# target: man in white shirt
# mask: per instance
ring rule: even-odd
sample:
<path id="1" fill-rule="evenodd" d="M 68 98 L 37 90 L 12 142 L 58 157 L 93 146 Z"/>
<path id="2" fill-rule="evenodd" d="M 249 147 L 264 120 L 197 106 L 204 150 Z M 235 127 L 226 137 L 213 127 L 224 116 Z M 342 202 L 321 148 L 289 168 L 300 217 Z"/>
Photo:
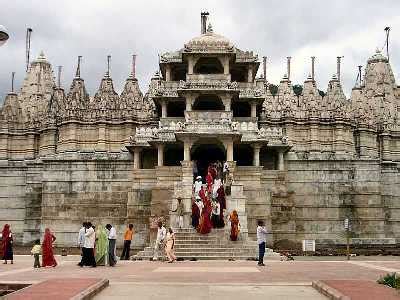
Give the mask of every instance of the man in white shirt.
<path id="1" fill-rule="evenodd" d="M 78 235 L 78 239 L 77 244 L 78 248 L 82 248 L 84 244 L 86 228 L 86 222 L 83 222 L 82 226 L 79 231 Z"/>
<path id="2" fill-rule="evenodd" d="M 264 222 L 260 220 L 258 221 L 257 234 L 257 240 L 259 247 L 259 257 L 258 266 L 265 266 L 265 264 L 263 262 L 265 252 L 266 242 L 267 231 L 264 225 Z"/>
<path id="3" fill-rule="evenodd" d="M 202 177 L 197 175 L 196 180 L 194 184 L 193 190 L 194 194 L 194 196 L 196 200 L 201 199 L 201 198 L 199 194 L 200 191 L 202 187 Z"/>
<path id="4" fill-rule="evenodd" d="M 163 225 L 161 221 L 159 221 L 158 224 L 158 228 L 157 237 L 155 243 L 153 261 L 159 260 L 158 259 L 159 253 L 164 247 L 164 241 L 166 237 L 166 229 Z"/>
<path id="5" fill-rule="evenodd" d="M 96 263 L 94 255 L 95 234 L 95 232 L 90 222 L 86 222 L 86 227 L 85 238 L 82 250 L 82 257 L 81 261 L 78 265 L 82 267 L 85 266 L 89 266 L 96 267 Z"/>
<path id="6" fill-rule="evenodd" d="M 109 264 L 111 267 L 115 266 L 117 260 L 116 259 L 116 239 L 117 237 L 116 230 L 111 224 L 107 224 L 106 227 L 106 228 L 109 232 L 108 237 L 109 243 L 108 252 L 109 260 Z"/>

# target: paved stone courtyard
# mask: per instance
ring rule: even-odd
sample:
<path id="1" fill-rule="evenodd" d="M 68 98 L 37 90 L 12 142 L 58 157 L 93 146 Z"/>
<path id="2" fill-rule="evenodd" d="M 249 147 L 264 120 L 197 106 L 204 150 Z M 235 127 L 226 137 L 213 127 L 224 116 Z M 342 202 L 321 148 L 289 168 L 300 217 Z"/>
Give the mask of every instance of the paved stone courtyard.
<path id="1" fill-rule="evenodd" d="M 59 266 L 54 269 L 33 269 L 31 256 L 17 256 L 14 265 L 0 265 L 0 283 L 37 283 L 51 279 L 63 279 L 83 278 L 87 280 L 93 278 L 105 278 L 109 280 L 109 286 L 98 294 L 94 299 L 128 299 L 133 297 L 137 299 L 245 299 L 306 299 L 328 299 L 311 286 L 312 282 L 318 280 L 329 281 L 342 280 L 346 281 L 355 280 L 366 280 L 374 282 L 381 276 L 389 272 L 400 272 L 400 261 L 395 257 L 358 257 L 349 262 L 344 261 L 342 257 L 321 258 L 301 257 L 292 262 L 268 261 L 265 268 L 256 267 L 255 262 L 247 261 L 203 261 L 191 262 L 187 261 L 170 264 L 160 262 L 138 261 L 119 261 L 116 267 L 80 268 L 76 266 L 79 256 L 57 257 Z"/>

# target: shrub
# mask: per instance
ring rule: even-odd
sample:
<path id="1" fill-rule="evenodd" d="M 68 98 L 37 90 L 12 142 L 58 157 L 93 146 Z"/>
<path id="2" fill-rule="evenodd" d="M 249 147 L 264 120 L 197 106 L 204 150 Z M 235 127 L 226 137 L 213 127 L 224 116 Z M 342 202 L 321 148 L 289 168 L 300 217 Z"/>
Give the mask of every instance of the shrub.
<path id="1" fill-rule="evenodd" d="M 386 285 L 393 288 L 400 289 L 400 277 L 397 277 L 395 272 L 391 274 L 389 273 L 377 280 L 377 283 Z"/>

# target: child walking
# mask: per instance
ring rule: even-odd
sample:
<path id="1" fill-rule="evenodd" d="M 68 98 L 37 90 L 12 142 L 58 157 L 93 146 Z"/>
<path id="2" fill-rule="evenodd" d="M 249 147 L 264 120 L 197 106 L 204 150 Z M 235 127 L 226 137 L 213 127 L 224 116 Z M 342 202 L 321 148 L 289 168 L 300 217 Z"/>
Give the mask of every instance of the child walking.
<path id="1" fill-rule="evenodd" d="M 34 257 L 34 268 L 38 268 L 42 267 L 40 265 L 39 258 L 41 251 L 41 246 L 40 241 L 38 238 L 36 241 L 35 239 L 34 245 L 31 251 L 31 253 Z"/>

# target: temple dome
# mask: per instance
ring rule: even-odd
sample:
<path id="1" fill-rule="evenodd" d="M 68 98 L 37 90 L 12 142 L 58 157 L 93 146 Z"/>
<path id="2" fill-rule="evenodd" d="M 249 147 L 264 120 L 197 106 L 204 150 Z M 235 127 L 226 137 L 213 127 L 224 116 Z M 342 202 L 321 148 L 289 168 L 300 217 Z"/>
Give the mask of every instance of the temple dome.
<path id="1" fill-rule="evenodd" d="M 234 45 L 230 41 L 230 40 L 223 36 L 218 34 L 214 33 L 210 25 L 208 26 L 207 32 L 191 39 L 188 43 L 185 44 L 185 50 L 190 51 L 202 50 L 200 51 L 208 50 L 213 51 L 217 50 L 219 52 L 229 52 L 233 51 Z"/>

